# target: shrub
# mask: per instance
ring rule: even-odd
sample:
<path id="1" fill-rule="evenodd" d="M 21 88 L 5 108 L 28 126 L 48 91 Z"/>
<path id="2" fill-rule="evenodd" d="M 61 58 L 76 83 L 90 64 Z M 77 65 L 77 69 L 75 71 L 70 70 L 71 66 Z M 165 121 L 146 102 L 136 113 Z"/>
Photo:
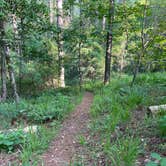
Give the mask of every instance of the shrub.
<path id="1" fill-rule="evenodd" d="M 14 119 L 20 120 L 25 119 L 29 122 L 38 123 L 40 123 L 55 119 L 60 120 L 66 115 L 66 113 L 70 111 L 73 107 L 73 105 L 71 101 L 72 97 L 67 96 L 60 93 L 58 93 L 55 95 L 51 93 L 44 93 L 40 96 L 35 98 L 29 99 L 21 99 L 20 103 L 17 106 L 15 102 L 11 103 L 4 103 L 0 104 L 0 116 L 9 121 L 9 125 L 13 118 Z"/>
<path id="2" fill-rule="evenodd" d="M 22 145 L 26 137 L 25 132 L 24 134 L 22 130 L 18 130 L 20 131 L 14 131 L 6 133 L 0 133 L 0 151 L 3 150 L 5 150 L 9 152 L 9 151 L 13 151 L 15 147 L 20 145 L 21 143 Z"/>
<path id="3" fill-rule="evenodd" d="M 29 121 L 36 122 L 43 122 L 48 121 L 54 119 L 55 119 L 59 120 L 63 118 L 67 112 L 71 110 L 72 106 L 72 105 L 70 102 L 70 98 L 59 93 L 59 94 L 55 95 L 57 96 L 52 95 L 46 96 L 44 95 L 40 97 L 32 104 L 30 106 L 26 112 L 25 112 Z"/>

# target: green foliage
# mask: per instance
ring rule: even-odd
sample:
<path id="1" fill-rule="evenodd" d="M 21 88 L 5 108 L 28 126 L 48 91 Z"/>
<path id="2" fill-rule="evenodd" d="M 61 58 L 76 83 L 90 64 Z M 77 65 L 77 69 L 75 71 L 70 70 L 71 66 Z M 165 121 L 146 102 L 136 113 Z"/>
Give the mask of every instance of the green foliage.
<path id="1" fill-rule="evenodd" d="M 77 139 L 80 145 L 82 145 L 82 146 L 87 144 L 86 139 L 84 136 L 80 135 L 76 137 L 78 138 Z"/>
<path id="2" fill-rule="evenodd" d="M 73 107 L 70 103 L 69 97 L 61 95 L 60 93 L 55 96 L 51 95 L 47 96 L 44 95 L 39 97 L 36 101 L 34 101 L 32 105 L 31 104 L 26 112 L 27 116 L 27 117 L 30 121 L 39 122 L 49 121 L 50 120 L 55 119 L 59 120 L 63 118 L 67 112 L 69 112 Z"/>
<path id="3" fill-rule="evenodd" d="M 152 161 L 148 162 L 149 163 L 145 165 L 147 166 L 165 166 L 166 164 L 166 158 L 165 157 L 161 157 L 158 153 L 151 153 L 151 157 L 156 161 Z"/>
<path id="4" fill-rule="evenodd" d="M 166 135 L 166 115 L 162 117 L 158 120 L 158 127 L 160 131 L 161 135 L 165 137 Z"/>
<path id="5" fill-rule="evenodd" d="M 25 165 L 30 163 L 32 160 L 31 165 L 37 162 L 38 164 L 41 163 L 35 156 L 36 154 L 40 154 L 48 147 L 49 143 L 55 136 L 58 130 L 59 126 L 58 122 L 51 127 L 53 128 L 48 128 L 45 126 L 41 126 L 38 131 L 39 132 L 33 133 L 28 134 L 28 136 L 26 140 L 22 146 L 22 148 L 20 158 L 22 160 L 23 166 L 25 163 Z M 36 162 L 35 160 L 36 158 Z"/>
<path id="6" fill-rule="evenodd" d="M 42 161 L 39 161 L 37 156 L 43 152 L 48 146 L 50 142 L 55 136 L 60 126 L 60 123 L 68 114 L 73 108 L 74 104 L 77 104 L 81 99 L 80 93 L 76 87 L 75 88 L 57 89 L 48 90 L 44 92 L 38 94 L 39 96 L 29 98 L 20 100 L 19 104 L 9 101 L 5 103 L 0 103 L 0 119 L 2 123 L 1 130 L 5 130 L 6 132 L 0 134 L 0 151 L 3 150 L 8 152 L 16 150 L 18 148 L 21 152 L 19 157 L 23 165 L 32 165 L 41 164 L 42 166 Z M 30 132 L 25 134 L 22 130 L 22 127 L 33 124 L 32 123 L 40 123 L 40 125 L 38 124 L 38 128 L 37 132 Z M 11 132 L 7 128 L 21 127 L 20 130 Z M 12 126 L 11 122 L 14 118 L 16 124 Z M 45 122 L 50 122 L 45 125 L 43 123 Z"/>
<path id="7" fill-rule="evenodd" d="M 24 142 L 26 138 L 26 135 L 21 129 L 17 131 L 9 131 L 6 133 L 0 133 L 0 151 L 5 150 L 8 152 L 10 152 L 14 150 L 15 148 L 15 147 L 19 146 L 24 143 Z"/>
<path id="8" fill-rule="evenodd" d="M 98 134 L 100 142 L 99 145 L 104 145 L 104 149 L 99 147 L 98 148 L 105 153 L 105 157 L 108 163 L 112 163 L 116 166 L 126 165 L 126 166 L 134 164 L 135 160 L 139 153 L 139 149 L 140 143 L 139 138 L 133 137 L 124 136 L 118 129 L 119 124 L 123 124 L 130 120 L 132 112 L 135 109 L 139 106 L 147 106 L 152 105 L 157 102 L 162 104 L 166 101 L 160 99 L 159 96 L 162 96 L 166 90 L 163 84 L 165 84 L 165 73 L 156 74 L 158 73 L 151 74 L 146 74 L 148 75 L 143 74 L 138 76 L 135 87 L 130 88 L 131 77 L 125 75 L 117 76 L 117 75 L 112 79 L 110 84 L 104 87 L 96 88 L 95 93 L 96 93 L 93 104 L 91 110 L 91 114 L 93 118 L 93 122 L 91 124 L 91 130 L 94 135 Z M 163 118 L 160 123 L 160 130 L 165 134 L 165 119 Z M 118 138 L 110 143 L 110 135 L 116 134 Z M 156 129 L 157 132 L 157 126 Z"/>
<path id="9" fill-rule="evenodd" d="M 166 79 L 166 73 L 164 72 L 157 72 L 155 73 L 147 73 L 138 75 L 137 79 L 136 80 L 137 84 L 144 85 L 142 84 L 147 84 L 151 85 L 158 84 L 165 85 Z"/>
<path id="10" fill-rule="evenodd" d="M 65 71 L 65 80 L 67 85 L 79 85 L 81 76 L 82 82 L 86 82 L 85 89 L 92 91 L 96 94 L 91 112 L 94 119 L 92 126 L 94 132 L 103 133 L 101 137 L 108 139 L 111 132 L 115 131 L 116 128 L 120 122 L 125 122 L 130 119 L 131 111 L 140 105 L 161 104 L 166 103 L 165 91 L 166 89 L 166 73 L 147 73 L 139 75 L 136 80 L 136 86 L 130 89 L 129 82 L 131 78 L 122 74 L 112 73 L 112 77 L 116 77 L 116 79 L 112 79 L 110 85 L 103 87 L 99 81 L 96 85 L 95 80 L 102 80 L 104 71 L 104 61 L 106 42 L 107 38 L 106 35 L 109 31 L 108 26 L 109 0 L 87 0 L 83 1 L 67 0 L 63 3 L 64 27 L 59 29 L 55 23 L 56 11 L 56 6 L 53 10 L 49 8 L 48 1 L 38 0 L 14 0 L 10 1 L 0 0 L 0 22 L 5 24 L 5 30 L 0 37 L 9 48 L 10 56 L 16 79 L 16 83 L 20 84 L 19 90 L 21 96 L 26 93 L 31 99 L 23 99 L 17 104 L 11 100 L 5 103 L 0 103 L 0 119 L 2 119 L 0 129 L 10 128 L 14 120 L 14 126 L 18 126 L 23 123 L 42 123 L 54 120 L 61 121 L 73 107 L 73 96 L 78 93 L 78 87 L 73 87 L 72 93 L 70 88 L 62 89 L 59 91 L 46 92 L 41 95 L 39 92 L 47 87 L 57 87 L 58 85 L 60 61 L 62 61 Z M 165 20 L 164 22 L 166 3 L 160 0 L 156 1 L 154 0 L 148 1 L 147 6 L 143 0 L 123 1 L 115 1 L 115 11 L 114 20 L 112 23 L 113 45 L 111 61 L 112 71 L 132 73 L 139 55 L 144 51 L 146 53 L 141 57 L 140 72 L 151 71 L 163 71 L 166 69 L 165 60 Z M 39 148 L 38 140 L 38 136 L 32 136 L 32 140 L 37 145 L 30 145 L 31 150 L 23 152 L 23 160 L 26 160 L 33 150 Z M 160 133 L 165 136 L 165 116 L 158 121 Z M 59 59 L 58 50 L 58 39 L 62 45 L 63 57 Z M 54 23 L 50 23 L 51 10 L 53 13 Z M 142 44 L 147 46 L 143 51 Z M 124 147 L 124 139 L 120 144 Z M 8 95 L 13 97 L 11 90 Z M 9 83 L 8 74 L 7 74 L 7 83 Z M 145 6 L 147 11 L 143 14 Z M 144 39 L 140 38 L 142 32 Z M 117 149 L 121 147 L 117 143 Z M 6 89 L 10 89 L 9 84 Z M 33 98 L 34 93 L 37 97 Z M 145 18 L 142 17 L 146 13 Z M 145 21 L 145 25 L 141 24 Z M 58 35 L 60 31 L 62 35 Z"/>
<path id="11" fill-rule="evenodd" d="M 125 121 L 129 119 L 130 117 L 130 110 L 134 109 L 137 106 L 144 103 L 145 101 L 144 99 L 149 95 L 145 93 L 147 92 L 139 86 L 133 88 L 131 89 L 128 85 L 127 87 L 127 83 L 124 78 L 120 80 L 122 81 L 118 81 L 112 80 L 112 82 L 109 86 L 105 87 L 101 90 L 97 89 L 97 94 L 95 97 L 94 102 L 92 108 L 92 115 L 97 118 L 100 115 L 104 115 L 109 131 L 111 126 L 111 131 L 113 131 L 118 123 L 121 121 Z M 104 120 L 101 125 L 101 128 L 99 126 L 100 130 L 103 126 Z"/>
<path id="12" fill-rule="evenodd" d="M 6 133 L 1 133 L 0 136 L 0 151 L 4 150 L 8 152 L 12 152 L 13 151 L 17 148 L 19 148 L 21 151 L 20 159 L 21 159 L 23 164 L 25 164 L 29 163 L 29 161 L 33 159 L 33 162 L 35 162 L 35 160 L 33 158 L 34 152 L 36 153 L 40 153 L 48 147 L 50 141 L 55 135 L 59 126 L 59 124 L 58 123 L 54 124 L 54 127 L 52 128 L 48 128 L 44 126 L 39 127 L 37 132 L 33 133 L 32 132 L 26 133 L 23 132 L 22 129 L 21 129 L 17 131 L 9 131 Z"/>
<path id="13" fill-rule="evenodd" d="M 16 75 L 17 83 L 21 78 L 22 92 L 28 91 L 28 94 L 36 89 L 38 90 L 46 86 L 48 81 L 56 80 L 57 82 L 59 76 L 58 73 L 58 51 L 57 42 L 59 30 L 55 22 L 52 24 L 49 17 L 50 7 L 46 1 L 20 0 L 7 1 L 1 0 L 0 5 L 1 10 L 0 15 L 5 21 L 5 39 L 8 43 L 10 51 L 13 56 L 12 61 Z M 74 0 L 64 1 L 63 10 L 64 14 L 65 26 L 62 30 L 63 51 L 64 55 L 62 59 L 65 69 L 65 80 L 68 85 L 78 85 L 80 74 L 82 77 L 82 81 L 102 79 L 104 71 L 104 61 L 106 37 L 108 30 L 107 26 L 109 5 L 108 0 L 100 1 L 101 0 L 94 1 L 88 0 L 78 2 Z M 133 1 L 115 2 L 115 19 L 113 23 L 113 31 L 112 70 L 117 71 L 124 71 L 132 73 L 137 58 L 137 54 L 141 52 L 141 40 L 140 36 L 141 30 L 141 24 L 143 20 L 143 10 L 145 5 L 141 0 Z M 146 50 L 145 56 L 142 57 L 141 68 L 141 72 L 148 70 L 152 71 L 163 70 L 165 69 L 164 61 L 165 49 L 164 45 L 165 41 L 164 32 L 165 22 L 161 20 L 164 18 L 164 9 L 165 3 L 152 1 L 147 3 L 147 9 L 146 24 L 144 28 L 145 38 L 150 41 L 151 41 Z M 56 16 L 56 9 L 53 9 L 54 19 Z M 13 21 L 16 21 L 16 28 L 13 27 Z M 23 66 L 20 69 L 20 60 Z M 57 86 L 56 84 L 48 86 Z M 20 46 L 20 38 L 22 44 Z M 70 21 L 66 18 L 71 18 Z M 18 47 L 21 50 L 18 52 Z M 81 7 L 81 14 L 79 11 Z M 14 15 L 15 20 L 12 19 Z M 104 24 L 104 17 L 106 22 Z"/>
<path id="14" fill-rule="evenodd" d="M 127 166 L 133 166 L 133 164 L 135 161 L 139 151 L 139 140 L 135 138 L 130 138 L 131 137 L 127 138 L 122 138 L 118 140 L 112 144 L 110 145 L 109 143 L 106 147 L 106 144 L 105 147 L 104 152 L 107 154 L 111 161 L 113 165 L 114 166 L 122 166 L 120 165 Z"/>
<path id="15" fill-rule="evenodd" d="M 31 123 L 39 123 L 48 122 L 54 120 L 62 120 L 67 114 L 69 112 L 73 109 L 73 103 L 77 103 L 78 101 L 81 97 L 77 98 L 77 100 L 75 100 L 75 96 L 78 95 L 79 97 L 80 93 L 77 91 L 77 87 L 73 89 L 59 90 L 52 90 L 44 92 L 37 97 L 35 97 L 28 99 L 21 99 L 18 105 L 14 102 L 10 102 L 2 103 L 0 105 L 0 119 L 2 120 L 2 124 L 0 127 L 0 129 L 6 128 L 10 128 L 10 127 L 13 120 L 17 123 L 14 125 L 20 125 L 18 124 L 26 122 Z"/>
<path id="16" fill-rule="evenodd" d="M 88 91 L 90 91 L 94 93 L 95 93 L 97 89 L 98 91 L 102 92 L 104 86 L 102 82 L 100 81 L 88 81 L 86 84 L 85 82 L 83 88 Z"/>

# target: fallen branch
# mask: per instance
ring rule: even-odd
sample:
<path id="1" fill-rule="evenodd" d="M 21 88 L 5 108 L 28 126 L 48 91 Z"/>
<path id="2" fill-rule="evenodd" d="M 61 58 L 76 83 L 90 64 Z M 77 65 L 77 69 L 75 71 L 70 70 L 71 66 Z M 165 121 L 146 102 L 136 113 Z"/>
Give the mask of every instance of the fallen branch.
<path id="1" fill-rule="evenodd" d="M 24 128 L 16 128 L 3 131 L 0 131 L 0 133 L 8 133 L 16 131 L 20 131 L 20 130 L 24 132 L 25 133 L 36 133 L 38 130 L 38 126 L 28 126 Z"/>
<path id="2" fill-rule="evenodd" d="M 151 106 L 148 107 L 148 114 L 152 114 L 152 116 L 156 115 L 156 114 L 160 112 L 158 111 L 166 111 L 166 104 L 163 105 Z"/>

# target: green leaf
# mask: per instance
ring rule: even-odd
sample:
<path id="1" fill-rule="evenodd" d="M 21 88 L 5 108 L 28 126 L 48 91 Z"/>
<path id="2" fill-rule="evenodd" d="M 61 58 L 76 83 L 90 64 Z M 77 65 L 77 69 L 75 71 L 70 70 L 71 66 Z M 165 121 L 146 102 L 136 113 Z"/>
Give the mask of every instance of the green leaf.
<path id="1" fill-rule="evenodd" d="M 166 158 L 162 158 L 160 164 L 162 166 L 166 166 Z"/>
<path id="2" fill-rule="evenodd" d="M 155 153 L 151 153 L 151 157 L 158 160 L 161 160 L 161 158 L 159 154 Z"/>
<path id="3" fill-rule="evenodd" d="M 14 144 L 12 141 L 4 141 L 4 143 L 3 141 L 4 145 L 10 146 Z"/>
<path id="4" fill-rule="evenodd" d="M 159 165 L 151 161 L 147 164 L 145 165 L 148 166 L 157 166 Z"/>

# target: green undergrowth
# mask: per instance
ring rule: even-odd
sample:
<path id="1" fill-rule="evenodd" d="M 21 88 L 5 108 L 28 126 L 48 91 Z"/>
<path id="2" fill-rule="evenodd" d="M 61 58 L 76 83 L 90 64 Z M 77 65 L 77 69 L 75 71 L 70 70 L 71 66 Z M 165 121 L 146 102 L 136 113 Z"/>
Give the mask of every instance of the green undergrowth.
<path id="1" fill-rule="evenodd" d="M 0 128 L 1 131 L 0 136 L 0 152 L 5 153 L 15 153 L 15 151 L 19 151 L 19 157 L 22 165 L 34 165 L 38 162 L 37 158 L 38 154 L 42 153 L 48 147 L 49 143 L 56 135 L 60 127 L 61 122 L 65 119 L 78 103 L 82 101 L 81 100 L 83 95 L 82 91 L 80 94 L 79 90 L 71 88 L 64 89 L 59 89 L 46 91 L 41 93 L 37 96 L 29 98 L 21 98 L 20 102 L 17 105 L 15 102 L 9 101 L 0 104 L 0 119 L 1 123 Z M 28 133 L 23 132 L 23 128 L 27 126 L 33 126 L 37 126 L 37 131 Z M 11 131 L 7 129 L 18 128 L 18 131 Z M 17 160 L 16 163 L 17 166 Z"/>
<path id="2" fill-rule="evenodd" d="M 0 130 L 11 128 L 13 124 L 15 126 L 14 127 L 19 125 L 23 123 L 33 124 L 34 123 L 41 123 L 48 122 L 55 119 L 56 120 L 62 120 L 65 116 L 66 114 L 72 110 L 74 105 L 80 100 L 80 96 L 79 91 L 71 89 L 71 90 L 67 88 L 68 89 L 61 90 L 63 89 L 57 90 L 51 90 L 44 92 L 42 92 L 39 96 L 28 98 L 21 98 L 19 103 L 17 104 L 14 102 L 9 100 L 8 102 L 2 103 L 0 105 L 0 119 L 2 123 L 1 122 Z"/>
<path id="3" fill-rule="evenodd" d="M 22 130 L 17 130 L 19 131 L 12 131 L 9 133 L 0 133 L 0 149 L 3 150 L 3 149 L 9 152 L 12 152 L 14 148 L 22 144 L 23 144 L 24 140 L 26 137 L 26 136 L 23 132 Z"/>
<path id="4" fill-rule="evenodd" d="M 92 134 L 92 138 L 87 147 L 88 155 L 88 159 L 90 155 L 91 157 L 87 160 L 92 160 L 94 164 L 98 164 L 103 162 L 107 165 L 120 166 L 133 166 L 138 156 L 141 152 L 140 148 L 141 146 L 141 138 L 137 132 L 131 132 L 132 129 L 127 129 L 124 133 L 120 131 L 120 127 L 130 122 L 131 121 L 133 112 L 137 109 L 142 108 L 145 110 L 147 106 L 165 104 L 166 102 L 166 73 L 150 73 L 148 74 L 140 74 L 137 78 L 134 86 L 130 88 L 132 77 L 126 75 L 116 76 L 112 79 L 109 85 L 104 86 L 100 83 L 86 85 L 86 88 L 94 92 L 95 95 L 93 104 L 91 110 L 92 122 L 90 125 L 90 129 Z M 157 118 L 151 120 L 157 122 L 156 131 L 161 130 L 160 133 L 165 134 L 165 123 L 166 125 L 165 117 L 162 116 L 160 120 Z"/>
<path id="5" fill-rule="evenodd" d="M 21 147 L 21 152 L 19 157 L 22 163 L 22 165 L 37 165 L 41 164 L 42 166 L 42 161 L 40 161 L 39 156 L 41 154 L 48 148 L 50 141 L 54 138 L 55 138 L 58 133 L 60 127 L 60 123 L 56 122 L 52 123 L 50 127 L 43 125 L 39 127 L 37 133 L 34 133 L 28 134 L 26 139 L 24 139 L 24 142 Z"/>

